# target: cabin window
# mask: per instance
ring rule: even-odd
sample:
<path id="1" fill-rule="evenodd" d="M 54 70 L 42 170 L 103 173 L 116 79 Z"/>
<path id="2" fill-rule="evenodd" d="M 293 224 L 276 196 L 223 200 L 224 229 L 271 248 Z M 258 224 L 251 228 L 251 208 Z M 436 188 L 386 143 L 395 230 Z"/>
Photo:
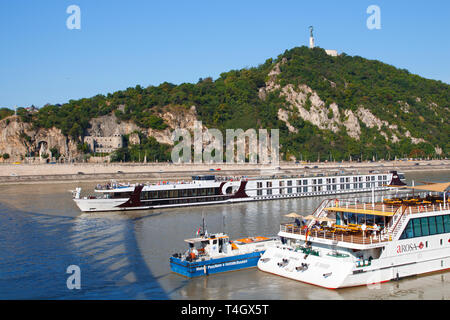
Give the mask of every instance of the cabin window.
<path id="1" fill-rule="evenodd" d="M 257 182 L 257 189 L 258 187 L 257 191 L 257 195 L 262 195 L 262 189 L 261 191 L 262 186 L 262 182 Z"/>
<path id="2" fill-rule="evenodd" d="M 413 238 L 414 236 L 412 225 L 412 221 L 410 220 L 407 225 L 400 238 L 401 239 Z"/>
<path id="3" fill-rule="evenodd" d="M 436 216 L 435 219 L 436 217 L 436 222 L 437 230 L 439 234 L 442 233 L 444 233 L 443 216 Z"/>
<path id="4" fill-rule="evenodd" d="M 308 185 L 308 180 L 303 180 L 303 185 Z"/>
<path id="5" fill-rule="evenodd" d="M 432 217 L 428 217 L 428 222 L 430 234 L 433 234 L 431 235 L 438 233 L 437 231 L 436 220 L 434 216 Z"/>
<path id="6" fill-rule="evenodd" d="M 445 232 L 450 232 L 450 215 L 445 215 L 444 217 L 443 215 L 444 224 L 444 228 Z"/>
<path id="7" fill-rule="evenodd" d="M 421 223 L 422 235 L 425 236 L 429 235 L 430 234 L 429 229 L 428 218 L 426 217 L 422 218 L 421 219 Z"/>
<path id="8" fill-rule="evenodd" d="M 422 236 L 421 226 L 420 223 L 420 219 L 413 219 L 413 228 L 415 237 L 419 237 Z"/>

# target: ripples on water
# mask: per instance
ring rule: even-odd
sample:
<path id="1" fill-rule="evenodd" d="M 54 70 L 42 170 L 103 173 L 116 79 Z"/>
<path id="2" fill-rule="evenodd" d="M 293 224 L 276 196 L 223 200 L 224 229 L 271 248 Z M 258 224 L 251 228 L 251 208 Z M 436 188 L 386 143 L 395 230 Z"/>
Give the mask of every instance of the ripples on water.
<path id="1" fill-rule="evenodd" d="M 285 221 L 283 215 L 294 211 L 305 215 L 310 213 L 324 198 L 295 199 L 150 211 L 141 211 L 122 213 L 105 213 L 83 214 L 78 211 L 71 199 L 71 195 L 67 190 L 75 188 L 75 184 L 32 184 L 32 185 L 0 186 L 0 299 L 326 299 L 448 299 L 450 295 L 450 273 L 442 273 L 391 282 L 377 286 L 353 288 L 332 291 L 293 281 L 251 269 L 188 280 L 170 272 L 168 259 L 172 253 L 185 250 L 183 239 L 194 236 L 204 216 L 209 232 L 225 231 L 233 238 L 254 235 L 273 235 L 277 233 L 280 221 Z M 81 270 L 81 290 L 69 290 L 66 285 L 67 277 L 66 270 L 69 265 L 78 265 Z M 450 172 L 406 174 L 417 181 L 449 181 Z M 77 183 L 91 191 L 93 184 Z"/>

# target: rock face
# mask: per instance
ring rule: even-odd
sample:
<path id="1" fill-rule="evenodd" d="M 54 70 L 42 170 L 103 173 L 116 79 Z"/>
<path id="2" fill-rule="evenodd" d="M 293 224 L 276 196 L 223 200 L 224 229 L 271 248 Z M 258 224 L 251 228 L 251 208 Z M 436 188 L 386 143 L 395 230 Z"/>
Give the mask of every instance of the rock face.
<path id="1" fill-rule="evenodd" d="M 400 141 L 400 137 L 410 139 L 412 143 L 417 144 L 425 141 L 424 139 L 412 137 L 409 131 L 403 134 L 400 131 L 397 125 L 388 122 L 380 119 L 369 110 L 361 105 L 356 112 L 338 105 L 334 102 L 327 106 L 317 93 L 304 83 L 297 86 L 290 84 L 281 87 L 277 79 L 278 75 L 281 73 L 280 66 L 287 62 L 285 58 L 280 62 L 276 63 L 268 74 L 268 79 L 264 88 L 259 88 L 259 95 L 260 99 L 264 99 L 268 92 L 280 90 L 280 96 L 284 97 L 287 104 L 285 107 L 278 110 L 278 119 L 284 122 L 290 132 L 299 132 L 289 121 L 290 116 L 295 114 L 323 130 L 329 130 L 336 133 L 344 128 L 349 136 L 356 140 L 360 140 L 361 130 L 361 123 L 370 128 L 376 128 L 386 141 L 396 143 Z M 398 101 L 405 113 L 409 113 L 409 106 L 407 102 Z M 335 87 L 336 84 L 326 79 L 331 87 Z M 437 146 L 436 150 L 440 150 Z"/>
<path id="2" fill-rule="evenodd" d="M 56 148 L 59 154 L 66 159 L 74 159 L 81 158 L 82 154 L 78 149 L 78 142 L 69 137 L 65 136 L 60 129 L 53 127 L 49 129 L 43 129 L 33 130 L 31 124 L 22 122 L 18 117 L 12 116 L 0 121 L 0 154 L 7 153 L 10 157 L 10 161 L 15 161 L 20 160 L 30 155 L 39 158 L 39 154 L 50 155 L 50 149 Z M 152 136 L 160 143 L 173 145 L 172 136 L 172 130 L 179 128 L 185 128 L 192 130 L 196 121 L 198 121 L 195 105 L 188 108 L 181 106 L 166 106 L 158 116 L 162 118 L 168 126 L 165 130 L 158 130 L 141 128 L 131 121 L 120 121 L 113 113 L 99 117 L 91 119 L 88 127 L 85 133 L 86 136 L 101 137 L 111 137 L 115 135 L 130 135 L 130 144 L 140 144 L 140 139 L 136 132 L 140 132 L 147 136 Z"/>
<path id="3" fill-rule="evenodd" d="M 63 135 L 60 129 L 54 128 L 33 130 L 31 124 L 20 121 L 18 117 L 12 116 L 0 121 L 0 154 L 9 153 L 11 161 L 20 160 L 27 156 L 32 156 L 39 157 L 39 153 L 50 155 L 50 149 L 55 148 L 61 156 L 69 158 L 70 157 L 75 158 L 81 155 L 77 148 L 77 144 L 74 140 Z"/>

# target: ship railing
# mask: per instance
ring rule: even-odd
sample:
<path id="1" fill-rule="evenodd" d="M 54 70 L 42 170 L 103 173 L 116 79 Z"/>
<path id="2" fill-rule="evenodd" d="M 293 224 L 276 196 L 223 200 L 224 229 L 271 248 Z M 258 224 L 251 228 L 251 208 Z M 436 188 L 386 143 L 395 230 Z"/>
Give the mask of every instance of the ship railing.
<path id="1" fill-rule="evenodd" d="M 332 228 L 325 230 L 311 230 L 307 228 L 303 227 L 298 227 L 291 224 L 281 224 L 280 227 L 280 231 L 283 232 L 299 235 L 316 238 L 335 241 L 366 245 L 371 244 L 375 244 L 387 241 L 387 239 L 383 238 L 380 232 L 373 233 L 368 231 L 360 233 L 346 233 L 337 231 Z"/>

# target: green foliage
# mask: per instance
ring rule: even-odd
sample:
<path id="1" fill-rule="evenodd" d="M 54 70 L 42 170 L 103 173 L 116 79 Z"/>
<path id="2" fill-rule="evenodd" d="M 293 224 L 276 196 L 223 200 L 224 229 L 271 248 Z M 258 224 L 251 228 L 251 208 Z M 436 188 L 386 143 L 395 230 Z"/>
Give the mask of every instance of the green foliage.
<path id="1" fill-rule="evenodd" d="M 292 84 L 306 84 L 318 93 L 321 99 L 326 101 L 328 106 L 331 102 L 336 102 L 340 108 L 350 109 L 356 111 L 359 106 L 363 106 L 378 117 L 407 130 L 415 137 L 420 137 L 429 142 L 421 145 L 425 155 L 434 156 L 434 150 L 431 146 L 440 145 L 447 156 L 450 152 L 447 146 L 449 140 L 450 124 L 448 113 L 448 109 L 450 102 L 450 86 L 440 81 L 430 80 L 411 74 L 406 70 L 399 69 L 375 60 L 368 60 L 357 56 L 353 57 L 343 54 L 337 57 L 328 56 L 325 51 L 319 48 L 310 49 L 305 46 L 286 51 L 277 61 L 285 57 L 287 62 L 280 66 L 281 71 L 279 78 L 281 85 Z M 396 144 L 386 143 L 385 139 L 376 131 L 364 128 L 360 142 L 348 140 L 343 137 L 342 130 L 331 141 L 338 140 L 345 144 L 344 149 L 358 151 L 350 143 L 359 144 L 362 154 L 385 155 L 388 151 L 392 155 L 407 156 L 420 145 L 413 145 L 409 139 Z M 408 103 L 410 109 L 408 113 L 401 110 L 403 102 Z M 328 140 L 326 132 L 320 135 Z M 328 117 L 332 115 L 329 110 Z"/>
<path id="2" fill-rule="evenodd" d="M 50 147 L 50 151 L 52 155 L 52 157 L 54 157 L 57 161 L 61 156 L 58 149 L 56 147 L 52 147 L 51 149 Z"/>
<path id="3" fill-rule="evenodd" d="M 135 162 L 144 162 L 145 156 L 148 162 L 161 161 L 166 161 L 170 160 L 170 147 L 164 144 L 160 144 L 155 138 L 151 137 L 146 137 L 141 133 L 139 131 L 140 144 L 129 145 L 129 142 L 125 143 L 126 146 L 115 151 L 111 156 L 111 162 L 126 162 L 130 161 Z M 128 140 L 128 136 L 124 137 Z"/>
<path id="4" fill-rule="evenodd" d="M 7 108 L 0 108 L 0 120 L 1 120 L 14 114 L 14 111 Z"/>
<path id="5" fill-rule="evenodd" d="M 2 153 L 2 158 L 6 160 L 10 158 L 10 155 L 8 153 L 4 153 L 3 155 Z"/>

